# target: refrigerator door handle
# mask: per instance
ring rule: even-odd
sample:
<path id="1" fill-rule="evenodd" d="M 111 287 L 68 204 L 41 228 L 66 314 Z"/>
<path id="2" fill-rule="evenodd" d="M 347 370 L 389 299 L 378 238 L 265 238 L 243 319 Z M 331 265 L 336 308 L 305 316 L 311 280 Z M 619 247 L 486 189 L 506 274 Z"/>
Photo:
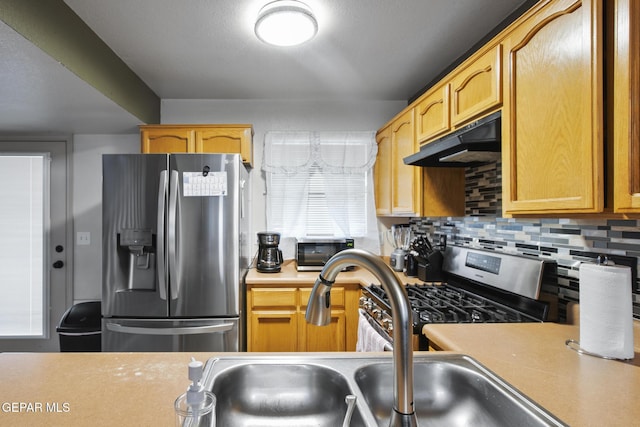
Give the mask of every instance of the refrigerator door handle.
<path id="1" fill-rule="evenodd" d="M 157 224 L 157 270 L 159 285 L 159 293 L 162 300 L 167 300 L 167 274 L 165 262 L 165 219 L 166 205 L 167 183 L 167 170 L 162 170 L 160 174 L 158 193 Z"/>
<path id="2" fill-rule="evenodd" d="M 169 276 L 169 282 L 170 298 L 173 300 L 178 299 L 179 291 L 179 287 L 181 279 L 181 272 L 177 262 L 177 231 L 176 229 L 177 223 L 179 192 L 180 188 L 179 183 L 179 172 L 172 169 L 169 190 L 168 226 L 167 230 L 168 238 L 168 250 Z"/>
<path id="3" fill-rule="evenodd" d="M 147 335 L 188 335 L 212 333 L 219 333 L 232 330 L 234 325 L 233 323 L 224 323 L 212 325 L 187 327 L 163 328 L 151 328 L 143 327 L 125 326 L 114 323 L 107 323 L 106 326 L 108 330 L 113 332 L 134 334 Z"/>

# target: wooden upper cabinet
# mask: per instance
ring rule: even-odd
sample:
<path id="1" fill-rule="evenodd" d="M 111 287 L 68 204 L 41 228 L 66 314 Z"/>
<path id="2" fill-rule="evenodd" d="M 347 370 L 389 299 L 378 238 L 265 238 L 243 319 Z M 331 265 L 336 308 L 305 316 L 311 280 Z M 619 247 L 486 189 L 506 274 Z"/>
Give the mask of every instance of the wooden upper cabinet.
<path id="1" fill-rule="evenodd" d="M 614 167 L 613 189 L 614 193 L 614 211 L 624 213 L 640 213 L 640 2 L 635 0 L 615 0 L 613 13 L 608 13 L 613 22 L 607 21 L 613 25 L 612 44 L 613 75 L 609 88 L 613 95 L 613 110 L 609 117 L 612 123 L 613 137 Z"/>
<path id="2" fill-rule="evenodd" d="M 414 107 L 416 139 L 420 144 L 427 143 L 466 124 L 470 121 L 481 117 L 498 109 L 502 104 L 502 46 L 498 44 L 482 50 L 470 58 L 439 83 L 428 91 L 416 101 Z"/>
<path id="3" fill-rule="evenodd" d="M 416 138 L 419 143 L 435 138 L 444 134 L 449 131 L 451 126 L 450 113 L 450 84 L 446 83 L 428 91 L 426 95 L 420 99 L 414 108 L 415 112 L 416 128 Z"/>
<path id="4" fill-rule="evenodd" d="M 603 15 L 600 0 L 559 0 L 540 3 L 517 24 L 504 40 L 505 60 L 509 74 L 505 81 L 505 99 L 502 118 L 503 134 L 503 209 L 505 214 L 526 214 L 587 213 L 600 212 L 604 209 L 603 132 L 603 60 L 602 25 Z"/>
<path id="5" fill-rule="evenodd" d="M 389 125 L 379 131 L 376 136 L 378 151 L 376 161 L 374 165 L 374 187 L 376 206 L 376 215 L 383 216 L 391 215 L 391 197 L 392 192 L 391 167 L 392 154 L 391 145 L 391 126 Z"/>
<path id="6" fill-rule="evenodd" d="M 143 153 L 239 153 L 244 163 L 251 167 L 253 156 L 253 146 L 252 142 L 253 130 L 251 125 L 237 125 L 146 125 L 140 126 L 141 132 L 141 148 Z"/>
<path id="7" fill-rule="evenodd" d="M 195 152 L 195 147 L 194 130 L 186 128 L 177 128 L 158 126 L 141 126 L 141 147 L 142 153 L 180 153 Z"/>
<path id="8" fill-rule="evenodd" d="M 250 126 L 242 127 L 224 127 L 196 129 L 195 134 L 195 148 L 196 152 L 209 153 L 240 153 L 244 163 L 251 163 L 253 155 L 252 134 L 253 132 Z"/>
<path id="9" fill-rule="evenodd" d="M 502 103 L 502 78 L 501 63 L 502 45 L 497 45 L 462 67 L 460 71 L 456 71 L 451 81 L 451 95 L 452 101 L 451 120 L 452 126 L 456 127 L 468 121 L 476 118 L 498 108 Z"/>
<path id="10" fill-rule="evenodd" d="M 409 109 L 391 123 L 391 144 L 392 148 L 391 163 L 391 175 L 392 187 L 391 210 L 393 215 L 421 216 L 422 196 L 422 172 L 420 168 L 403 164 L 403 159 L 419 150 L 415 139 L 413 109 Z"/>

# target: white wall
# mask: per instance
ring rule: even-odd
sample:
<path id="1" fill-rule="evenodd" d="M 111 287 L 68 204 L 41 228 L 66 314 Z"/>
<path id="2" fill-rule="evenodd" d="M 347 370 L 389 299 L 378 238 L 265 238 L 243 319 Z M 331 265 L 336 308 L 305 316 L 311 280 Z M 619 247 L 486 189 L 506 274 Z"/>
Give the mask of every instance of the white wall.
<path id="1" fill-rule="evenodd" d="M 329 101 L 317 100 L 313 101 L 291 100 L 162 100 L 161 119 L 162 123 L 180 124 L 185 123 L 244 123 L 253 124 L 254 136 L 253 142 L 254 154 L 253 168 L 250 172 L 250 177 L 252 192 L 252 226 L 249 234 L 253 236 L 254 245 L 253 254 L 257 249 L 255 233 L 266 230 L 265 205 L 265 180 L 261 167 L 265 132 L 277 130 L 301 130 L 316 131 L 347 130 L 358 131 L 377 130 L 406 106 L 406 101 L 371 101 L 355 100 Z M 381 224 L 381 232 L 385 227 Z"/>
<path id="2" fill-rule="evenodd" d="M 74 232 L 74 303 L 83 300 L 101 300 L 102 270 L 102 159 L 102 154 L 133 153 L 140 153 L 140 138 L 138 134 L 128 135 L 78 135 L 73 136 L 73 177 L 72 181 Z M 78 232 L 90 232 L 90 244 L 78 246 L 76 237 Z"/>
<path id="3" fill-rule="evenodd" d="M 406 101 L 364 101 L 360 100 L 330 101 L 268 100 L 162 100 L 161 123 L 248 123 L 254 126 L 254 168 L 250 171 L 252 210 L 252 224 L 250 232 L 254 242 L 253 253 L 257 250 L 255 233 L 264 230 L 266 226 L 265 209 L 265 181 L 261 169 L 264 133 L 271 130 L 309 130 L 313 131 L 332 130 L 376 130 L 406 106 Z M 91 244 L 83 246 L 74 245 L 74 301 L 101 299 L 101 219 L 101 155 L 108 153 L 140 153 L 139 134 L 131 135 L 74 135 L 73 176 L 73 195 L 74 241 L 78 232 L 90 232 Z"/>

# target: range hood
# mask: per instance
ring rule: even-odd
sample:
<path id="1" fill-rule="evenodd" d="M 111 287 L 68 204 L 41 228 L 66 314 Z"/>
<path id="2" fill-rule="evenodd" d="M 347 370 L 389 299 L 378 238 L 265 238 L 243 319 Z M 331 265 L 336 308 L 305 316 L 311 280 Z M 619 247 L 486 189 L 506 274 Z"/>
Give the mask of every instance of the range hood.
<path id="1" fill-rule="evenodd" d="M 406 165 L 437 167 L 464 167 L 500 160 L 501 142 L 501 112 L 499 111 L 465 126 L 439 139 L 423 145 L 420 151 L 402 159 Z"/>

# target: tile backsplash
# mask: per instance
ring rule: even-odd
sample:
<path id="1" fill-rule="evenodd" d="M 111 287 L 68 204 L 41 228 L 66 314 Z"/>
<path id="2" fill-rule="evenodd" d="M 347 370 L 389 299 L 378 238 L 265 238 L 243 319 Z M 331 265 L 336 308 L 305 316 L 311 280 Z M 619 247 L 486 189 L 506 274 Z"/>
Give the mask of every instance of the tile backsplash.
<path id="1" fill-rule="evenodd" d="M 579 301 L 579 267 L 582 262 L 595 262 L 597 255 L 605 255 L 617 263 L 631 266 L 633 274 L 633 310 L 635 318 L 640 319 L 640 282 L 637 277 L 640 255 L 640 220 L 601 219 L 501 218 L 501 169 L 500 162 L 466 169 L 466 217 L 433 217 L 411 218 L 413 232 L 427 235 L 437 242 L 440 235 L 446 235 L 449 243 L 493 250 L 502 252 L 535 256 L 556 261 L 558 269 L 557 286 L 548 286 L 543 290 L 558 297 L 558 321 L 566 320 L 566 304 L 571 301 Z"/>

